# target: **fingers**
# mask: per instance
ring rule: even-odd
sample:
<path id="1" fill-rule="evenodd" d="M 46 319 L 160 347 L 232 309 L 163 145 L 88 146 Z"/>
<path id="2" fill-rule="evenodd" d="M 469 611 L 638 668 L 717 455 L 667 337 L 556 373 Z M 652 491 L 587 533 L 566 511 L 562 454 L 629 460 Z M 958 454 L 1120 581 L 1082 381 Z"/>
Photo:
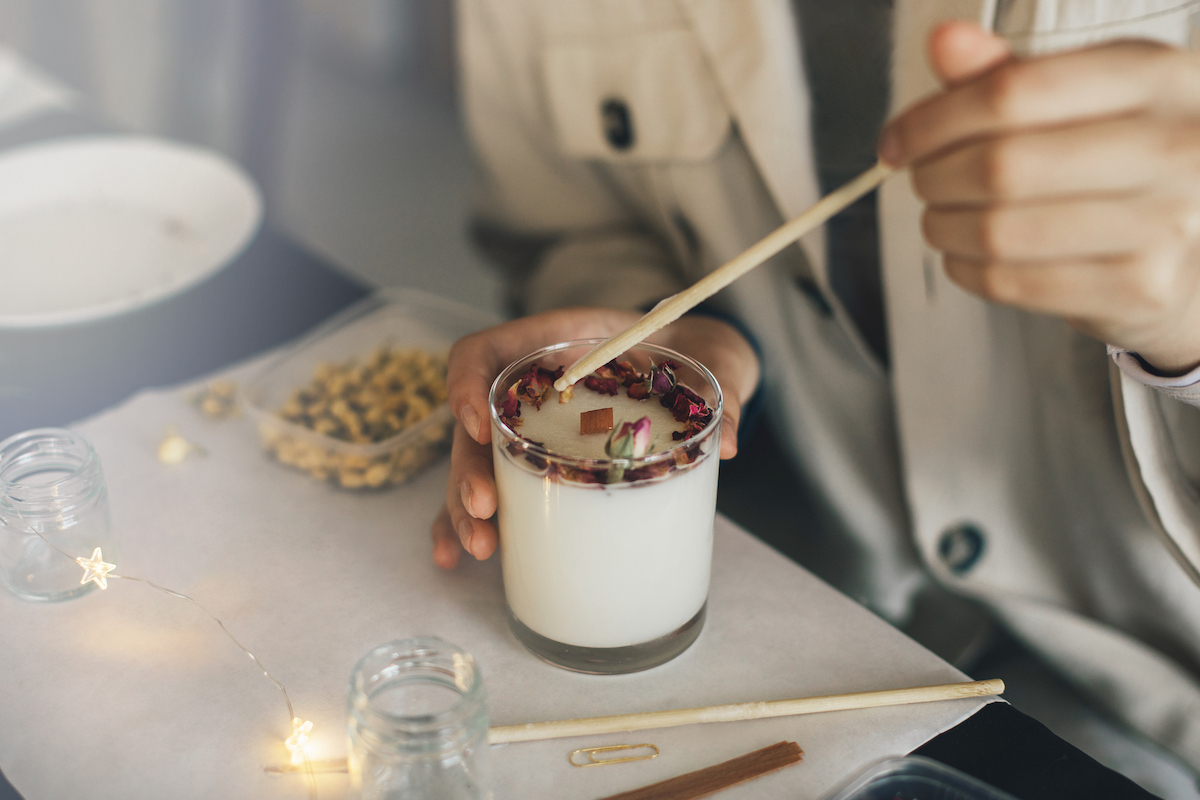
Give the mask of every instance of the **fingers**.
<path id="1" fill-rule="evenodd" d="M 432 525 L 433 560 L 440 567 L 447 569 L 453 569 L 459 562 L 462 552 L 462 548 L 447 510 L 444 506 Z"/>
<path id="2" fill-rule="evenodd" d="M 489 519 L 497 510 L 497 493 L 494 478 L 491 445 L 479 445 L 467 433 L 461 425 L 455 427 L 451 456 L 450 476 L 448 482 L 447 506 L 453 510 L 452 500 L 456 500 L 466 515 L 478 519 Z"/>
<path id="3" fill-rule="evenodd" d="M 434 522 L 431 529 L 433 545 L 433 560 L 440 568 L 453 569 L 459 562 L 464 549 L 478 560 L 486 560 L 495 551 L 498 540 L 495 526 L 491 521 L 469 520 L 469 526 L 464 526 L 461 513 L 457 526 L 454 520 L 455 516 L 447 508 L 443 508 Z"/>
<path id="4" fill-rule="evenodd" d="M 1185 58 L 1166 46 L 1142 40 L 1127 40 L 1025 60 L 1007 60 L 982 74 L 915 104 L 888 124 L 881 139 L 880 157 L 895 165 L 918 161 L 963 141 L 993 136 L 1021 129 L 1062 125 L 1079 120 L 1123 116 L 1147 109 L 1177 88 L 1180 80 L 1171 71 L 1182 64 L 1185 71 L 1196 72 L 1195 60 Z"/>
<path id="5" fill-rule="evenodd" d="M 446 488 L 445 507 L 448 518 L 447 522 L 461 548 L 480 560 L 490 557 L 498 545 L 497 527 L 488 519 L 494 515 L 497 507 L 497 494 L 492 470 L 490 446 L 477 444 L 461 425 L 456 425 L 451 456 L 451 466 Z"/>
<path id="6" fill-rule="evenodd" d="M 956 283 L 968 291 L 988 300 L 1020 307 L 1031 311 L 1056 314 L 1107 331 L 1106 338 L 1139 335 L 1151 339 L 1172 323 L 1195 289 L 1192 271 L 1179 269 L 1179 253 L 1162 252 L 1131 257 L 1079 259 L 1033 262 L 979 261 L 950 256 L 944 259 L 945 272 Z"/>
<path id="7" fill-rule="evenodd" d="M 437 565 L 450 570 L 457 565 L 464 550 L 480 561 L 490 557 L 498 543 L 497 529 L 489 519 L 496 513 L 497 495 L 492 468 L 490 446 L 477 444 L 461 424 L 455 426 L 453 445 L 444 506 L 432 525 L 433 559 Z"/>
<path id="8" fill-rule="evenodd" d="M 462 429 L 476 442 L 484 444 L 490 441 L 491 430 L 489 421 L 488 394 L 492 383 L 496 376 L 509 362 L 496 349 L 494 340 L 496 328 L 458 340 L 451 349 L 447 372 L 448 402 Z"/>
<path id="9" fill-rule="evenodd" d="M 1012 53 L 1005 40 L 984 30 L 977 25 L 952 19 L 937 26 L 930 33 L 929 44 L 930 59 L 934 70 L 945 84 L 952 86 L 961 84 L 977 77 L 1010 58 Z"/>
<path id="10" fill-rule="evenodd" d="M 1175 146 L 1171 127 L 1145 116 L 1079 124 L 1054 130 L 1037 130 L 971 142 L 912 166 L 913 188 L 924 201 L 937 205 L 967 205 L 1065 197 L 1086 194 L 1139 191 L 1163 181 L 1177 182 L 1178 158 L 1186 151 L 1200 154 L 1195 135 Z M 1189 161 L 1200 161 L 1194 154 Z"/>
<path id="11" fill-rule="evenodd" d="M 1075 258 L 1125 256 L 1140 252 L 1163 248 L 1182 249 L 1200 236 L 1200 202 L 1188 197 L 1166 197 L 1145 194 L 1136 196 L 973 207 L 930 207 L 923 214 L 923 232 L 930 245 L 948 255 L 976 261 L 1044 261 Z"/>
<path id="12" fill-rule="evenodd" d="M 719 458 L 723 460 L 732 458 L 737 455 L 738 445 L 738 433 L 740 421 L 741 405 L 735 400 L 731 402 L 727 397 L 722 418 L 722 424 L 719 454 Z"/>

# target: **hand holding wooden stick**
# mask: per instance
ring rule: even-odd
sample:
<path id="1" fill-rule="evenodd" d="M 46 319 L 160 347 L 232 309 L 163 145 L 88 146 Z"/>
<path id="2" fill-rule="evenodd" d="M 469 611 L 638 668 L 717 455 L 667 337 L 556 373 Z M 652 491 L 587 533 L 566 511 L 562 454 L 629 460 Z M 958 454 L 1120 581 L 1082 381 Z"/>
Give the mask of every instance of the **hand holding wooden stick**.
<path id="1" fill-rule="evenodd" d="M 560 392 L 627 350 L 767 260 L 875 188 L 893 172 L 894 168 L 881 161 L 873 167 L 824 197 L 812 206 L 731 260 L 686 289 L 662 301 L 629 328 L 602 342 L 569 367 L 553 386 Z"/>

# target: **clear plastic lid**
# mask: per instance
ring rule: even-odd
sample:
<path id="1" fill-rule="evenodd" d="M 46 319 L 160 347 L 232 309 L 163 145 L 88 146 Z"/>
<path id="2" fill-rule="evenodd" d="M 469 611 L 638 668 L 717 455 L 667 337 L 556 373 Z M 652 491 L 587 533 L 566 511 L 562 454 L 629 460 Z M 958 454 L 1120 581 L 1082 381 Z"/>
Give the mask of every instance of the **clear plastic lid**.
<path id="1" fill-rule="evenodd" d="M 821 800 L 1016 800 L 1012 796 L 994 788 L 973 777 L 933 760 L 918 756 L 890 758 L 873 763 L 832 790 Z"/>

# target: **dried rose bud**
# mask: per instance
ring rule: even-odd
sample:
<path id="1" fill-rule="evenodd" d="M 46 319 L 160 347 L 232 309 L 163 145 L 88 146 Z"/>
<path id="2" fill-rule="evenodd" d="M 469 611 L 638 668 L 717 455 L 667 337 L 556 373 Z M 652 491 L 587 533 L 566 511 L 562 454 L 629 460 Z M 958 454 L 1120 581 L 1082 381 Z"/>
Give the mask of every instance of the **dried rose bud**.
<path id="1" fill-rule="evenodd" d="M 675 363 L 668 358 L 661 363 L 652 367 L 651 372 L 651 384 L 650 391 L 657 395 L 665 395 L 677 387 L 677 379 L 675 373 Z"/>
<path id="2" fill-rule="evenodd" d="M 645 416 L 633 423 L 625 422 L 611 434 L 606 446 L 606 452 L 611 458 L 624 459 L 640 458 L 646 455 L 650 450 L 651 419 Z"/>

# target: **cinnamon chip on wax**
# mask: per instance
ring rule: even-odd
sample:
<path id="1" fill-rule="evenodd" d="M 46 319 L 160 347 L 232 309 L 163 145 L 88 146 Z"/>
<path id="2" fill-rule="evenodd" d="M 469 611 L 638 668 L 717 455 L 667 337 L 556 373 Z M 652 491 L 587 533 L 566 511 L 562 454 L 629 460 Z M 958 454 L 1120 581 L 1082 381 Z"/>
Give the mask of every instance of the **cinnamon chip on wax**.
<path id="1" fill-rule="evenodd" d="M 612 430 L 614 426 L 614 407 L 606 407 L 580 413 L 580 431 L 581 435 L 604 433 Z"/>

